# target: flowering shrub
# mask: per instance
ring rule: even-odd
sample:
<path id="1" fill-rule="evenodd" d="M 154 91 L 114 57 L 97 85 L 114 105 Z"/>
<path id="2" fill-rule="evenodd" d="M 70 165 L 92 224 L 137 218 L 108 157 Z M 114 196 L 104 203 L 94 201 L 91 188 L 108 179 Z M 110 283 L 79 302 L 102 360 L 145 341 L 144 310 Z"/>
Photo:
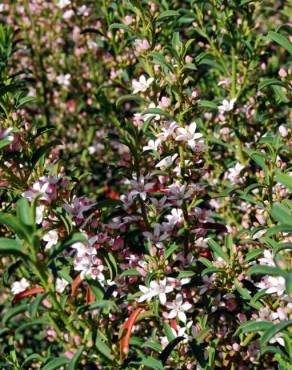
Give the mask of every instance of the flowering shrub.
<path id="1" fill-rule="evenodd" d="M 288 3 L 265 0 L 156 1 L 126 0 L 119 1 L 19 0 L 0 3 L 0 190 L 1 198 L 0 229 L 1 311 L 0 362 L 3 369 L 240 369 L 287 369 L 291 367 L 292 287 L 291 256 L 292 206 L 290 101 L 291 97 L 291 44 Z"/>

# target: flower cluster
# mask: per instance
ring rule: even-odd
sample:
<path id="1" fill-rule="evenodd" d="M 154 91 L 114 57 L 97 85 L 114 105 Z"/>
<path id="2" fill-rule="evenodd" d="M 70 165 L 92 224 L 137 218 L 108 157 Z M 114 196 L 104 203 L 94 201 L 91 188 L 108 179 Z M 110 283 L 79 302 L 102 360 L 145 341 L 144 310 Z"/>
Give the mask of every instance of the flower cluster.
<path id="1" fill-rule="evenodd" d="M 289 10 L 286 5 L 265 1 L 217 2 L 124 0 L 91 2 L 21 0 L 0 4 L 0 230 L 1 311 L 0 368 L 40 368 L 149 369 L 288 369 L 291 362 L 291 321 L 292 317 L 291 250 L 292 205 L 289 197 L 292 189 L 290 165 L 291 153 L 291 125 L 289 121 L 289 104 L 291 97 L 291 67 L 288 60 L 292 45 L 287 30 Z"/>

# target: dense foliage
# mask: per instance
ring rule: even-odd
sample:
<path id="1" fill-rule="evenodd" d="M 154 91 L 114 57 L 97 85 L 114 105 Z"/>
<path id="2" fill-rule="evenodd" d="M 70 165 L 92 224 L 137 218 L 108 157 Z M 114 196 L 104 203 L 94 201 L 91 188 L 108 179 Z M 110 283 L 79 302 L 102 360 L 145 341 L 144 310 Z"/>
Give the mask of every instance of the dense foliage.
<path id="1" fill-rule="evenodd" d="M 118 1 L 102 0 L 6 0 L 0 4 L 0 310 L 0 369 L 207 369 L 290 369 L 292 358 L 292 283 L 291 260 L 292 239 L 291 116 L 292 77 L 291 60 L 291 9 L 287 1 L 263 0 L 122 0 Z"/>

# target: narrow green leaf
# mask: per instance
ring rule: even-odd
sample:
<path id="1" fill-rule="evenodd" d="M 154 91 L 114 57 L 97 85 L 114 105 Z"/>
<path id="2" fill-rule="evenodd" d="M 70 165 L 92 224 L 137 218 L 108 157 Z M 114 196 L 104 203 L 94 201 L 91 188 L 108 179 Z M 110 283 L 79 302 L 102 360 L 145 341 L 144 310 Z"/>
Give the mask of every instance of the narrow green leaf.
<path id="1" fill-rule="evenodd" d="M 260 339 L 260 342 L 261 346 L 262 346 L 269 342 L 275 335 L 281 331 L 282 331 L 287 327 L 292 327 L 292 320 L 284 320 L 286 321 L 281 321 L 281 322 L 275 325 L 274 325 L 265 331 L 265 332 Z"/>
<path id="2" fill-rule="evenodd" d="M 16 204 L 16 212 L 17 216 L 24 225 L 30 226 L 34 225 L 34 219 L 32 209 L 29 204 L 27 199 L 26 198 L 22 198 L 18 200 Z"/>
<path id="3" fill-rule="evenodd" d="M 286 207 L 283 204 L 279 203 L 275 203 L 272 208 L 271 213 L 270 211 L 271 215 L 274 219 L 282 224 L 286 224 L 292 226 L 292 212 Z"/>
<path id="4" fill-rule="evenodd" d="M 141 363 L 149 368 L 156 370 L 164 370 L 164 366 L 163 366 L 162 362 L 152 357 L 148 356 L 149 357 L 144 357 L 141 362 Z"/>
<path id="5" fill-rule="evenodd" d="M 100 337 L 97 337 L 95 343 L 95 345 L 98 351 L 108 359 L 111 361 L 115 360 L 112 354 L 111 350 L 107 344 L 100 339 Z"/>
<path id="6" fill-rule="evenodd" d="M 217 104 L 211 101 L 204 100 L 200 100 L 198 103 L 198 107 L 203 108 L 207 108 L 213 110 L 217 110 L 218 108 Z"/>
<path id="7" fill-rule="evenodd" d="M 70 361 L 68 368 L 68 370 L 78 370 L 79 368 L 79 363 L 82 355 L 83 349 L 84 351 L 84 346 L 80 346 L 82 347 L 75 353 L 73 357 Z"/>
<path id="8" fill-rule="evenodd" d="M 178 12 L 174 10 L 168 10 L 163 12 L 154 20 L 158 22 L 164 20 L 165 18 L 174 17 L 178 17 L 180 15 L 179 12 Z"/>
<path id="9" fill-rule="evenodd" d="M 251 332 L 264 331 L 271 328 L 274 325 L 270 322 L 266 321 L 256 321 L 252 320 L 254 321 L 249 321 L 242 324 L 239 327 L 236 331 L 234 335 L 235 336 L 239 335 L 239 334 L 243 333 L 243 334 Z"/>
<path id="10" fill-rule="evenodd" d="M 261 90 L 269 86 L 275 85 L 277 86 L 281 86 L 285 87 L 285 84 L 281 81 L 277 79 L 273 79 L 275 78 L 271 79 L 265 79 L 259 83 L 261 84 L 258 85 L 258 89 Z"/>
<path id="11" fill-rule="evenodd" d="M 271 31 L 269 32 L 268 33 L 267 38 L 275 42 L 284 48 L 292 55 L 292 45 L 290 41 L 286 37 L 281 34 L 276 32 Z"/>
<path id="12" fill-rule="evenodd" d="M 59 358 L 55 358 L 48 362 L 45 366 L 40 369 L 42 370 L 56 370 L 63 366 L 68 364 L 69 363 L 69 359 L 65 357 L 57 357 Z"/>
<path id="13" fill-rule="evenodd" d="M 291 191 L 292 191 L 292 176 L 284 173 L 278 172 L 275 177 L 275 179 L 278 183 L 279 182 L 285 186 Z"/>
<path id="14" fill-rule="evenodd" d="M 218 257 L 221 257 L 228 265 L 229 263 L 229 258 L 227 254 L 223 250 L 220 246 L 220 245 L 216 243 L 213 239 L 209 239 L 208 242 L 208 244 Z"/>

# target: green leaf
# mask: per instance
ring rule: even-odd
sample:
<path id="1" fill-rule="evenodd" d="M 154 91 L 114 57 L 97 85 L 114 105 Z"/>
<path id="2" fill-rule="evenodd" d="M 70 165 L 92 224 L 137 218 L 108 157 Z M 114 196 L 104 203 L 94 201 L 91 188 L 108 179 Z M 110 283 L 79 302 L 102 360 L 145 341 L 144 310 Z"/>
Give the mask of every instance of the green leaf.
<path id="1" fill-rule="evenodd" d="M 195 272 L 193 271 L 180 271 L 178 277 L 180 279 L 191 277 L 195 275 Z"/>
<path id="2" fill-rule="evenodd" d="M 57 357 L 59 358 L 55 358 L 48 362 L 45 366 L 40 369 L 42 370 L 56 370 L 63 366 L 68 364 L 69 363 L 69 359 L 65 357 Z"/>
<path id="3" fill-rule="evenodd" d="M 43 357 L 36 353 L 34 353 L 27 357 L 26 358 L 22 364 L 21 363 L 21 368 L 25 368 L 23 367 L 33 362 L 34 361 L 43 362 Z"/>
<path id="4" fill-rule="evenodd" d="M 148 54 L 157 62 L 162 66 L 167 68 L 168 69 L 172 71 L 173 69 L 171 64 L 167 62 L 163 54 L 158 52 L 152 52 Z"/>
<path id="5" fill-rule="evenodd" d="M 281 321 L 281 322 L 275 325 L 274 325 L 265 331 L 265 332 L 260 339 L 260 345 L 262 346 L 269 342 L 278 332 L 283 331 L 286 327 L 290 326 L 288 327 L 292 326 L 292 320 L 284 320 L 286 321 Z"/>
<path id="6" fill-rule="evenodd" d="M 275 85 L 277 86 L 281 86 L 285 87 L 285 84 L 281 81 L 277 79 L 273 79 L 275 78 L 271 79 L 265 79 L 262 81 L 260 83 L 258 87 L 259 90 L 261 90 L 269 86 Z"/>
<path id="7" fill-rule="evenodd" d="M 69 370 L 78 370 L 78 365 L 82 355 L 83 349 L 84 351 L 84 346 L 81 346 L 81 347 L 74 355 L 69 364 L 68 369 Z"/>
<path id="8" fill-rule="evenodd" d="M 150 114 L 164 116 L 170 119 L 172 118 L 170 114 L 158 108 L 150 108 L 143 111 L 142 115 Z"/>
<path id="9" fill-rule="evenodd" d="M 121 105 L 122 103 L 130 101 L 141 102 L 145 101 L 144 100 L 143 98 L 137 95 L 133 95 L 129 94 L 130 95 L 124 95 L 117 99 L 116 104 L 117 107 Z"/>
<path id="10" fill-rule="evenodd" d="M 198 107 L 203 108 L 207 108 L 213 110 L 217 110 L 218 108 L 217 104 L 211 101 L 205 100 L 200 100 L 198 103 Z"/>
<path id="11" fill-rule="evenodd" d="M 100 339 L 100 337 L 97 337 L 95 343 L 95 345 L 98 351 L 108 359 L 111 361 L 115 360 L 112 354 L 111 350 L 107 344 Z"/>
<path id="12" fill-rule="evenodd" d="M 279 182 L 285 186 L 291 191 L 292 191 L 292 176 L 291 176 L 287 174 L 281 173 L 283 172 L 278 172 L 275 177 L 275 179 L 278 183 Z"/>
<path id="13" fill-rule="evenodd" d="M 264 249 L 256 249 L 249 251 L 246 255 L 244 261 L 246 263 L 251 261 L 255 259 L 260 255 L 263 253 Z"/>
<path id="14" fill-rule="evenodd" d="M 26 256 L 23 252 L 23 248 L 21 244 L 18 240 L 14 239 L 2 238 L 0 238 L 0 255 L 6 255 L 11 256 L 13 255 L 22 257 L 26 257 Z"/>
<path id="15" fill-rule="evenodd" d="M 205 269 L 204 269 L 201 274 L 203 276 L 207 274 L 218 273 L 222 272 L 223 274 L 225 271 L 225 269 L 221 268 L 213 267 L 209 267 Z"/>
<path id="16" fill-rule="evenodd" d="M 124 24 L 120 23 L 112 23 L 114 24 L 110 25 L 109 29 L 111 30 L 116 29 L 123 29 L 123 30 L 128 32 L 132 34 L 133 34 L 133 30 L 128 26 Z"/>
<path id="17" fill-rule="evenodd" d="M 287 274 L 287 272 L 277 267 L 261 265 L 253 265 L 248 271 L 248 275 L 260 274 L 262 275 L 281 276 L 285 278 Z"/>
<path id="18" fill-rule="evenodd" d="M 275 203 L 272 208 L 271 212 L 271 215 L 274 219 L 282 224 L 287 224 L 291 226 L 292 226 L 292 212 L 286 207 L 283 204 L 279 203 Z"/>
<path id="19" fill-rule="evenodd" d="M 173 245 L 169 245 L 171 246 L 167 248 L 165 252 L 165 259 L 168 259 L 179 247 L 179 245 L 175 244 L 171 244 Z"/>
<path id="20" fill-rule="evenodd" d="M 109 300 L 99 300 L 101 301 L 94 302 L 88 305 L 80 306 L 76 311 L 77 314 L 80 314 L 85 312 L 88 311 L 96 309 L 105 309 L 109 311 L 113 311 L 118 309 L 115 303 Z"/>
<path id="21" fill-rule="evenodd" d="M 10 308 L 8 312 L 3 316 L 2 321 L 2 322 L 4 326 L 15 316 L 26 311 L 28 308 L 28 304 L 22 304 L 15 307 Z"/>
<path id="22" fill-rule="evenodd" d="M 11 144 L 12 143 L 11 140 L 5 139 L 3 140 L 1 140 L 0 143 L 0 149 L 4 148 L 6 146 Z"/>
<path id="23" fill-rule="evenodd" d="M 14 216 L 7 213 L 0 213 L 0 224 L 4 224 L 5 225 L 15 232 L 21 239 L 30 239 L 30 235 L 29 232 L 26 227 L 19 222 L 18 218 Z"/>
<path id="24" fill-rule="evenodd" d="M 292 292 L 292 272 L 288 272 L 290 273 L 287 273 L 286 277 L 285 278 L 286 288 L 286 292 L 289 296 Z"/>
<path id="25" fill-rule="evenodd" d="M 26 198 L 22 198 L 18 200 L 16 204 L 16 212 L 17 216 L 24 225 L 29 226 L 33 226 L 34 224 L 34 219 L 32 209 L 29 204 L 28 200 Z"/>
<path id="26" fill-rule="evenodd" d="M 276 99 L 277 103 L 289 103 L 290 101 L 287 96 L 283 88 L 279 86 L 275 85 L 272 85 L 272 88 L 274 92 Z"/>
<path id="27" fill-rule="evenodd" d="M 209 239 L 208 242 L 208 244 L 218 257 L 221 257 L 228 265 L 229 263 L 229 258 L 227 254 L 223 250 L 220 246 L 220 245 L 216 243 L 213 239 Z"/>
<path id="28" fill-rule="evenodd" d="M 19 109 L 25 105 L 31 102 L 37 102 L 37 98 L 32 96 L 28 96 L 21 98 L 16 106 L 16 109 Z"/>
<path id="29" fill-rule="evenodd" d="M 161 361 L 149 356 L 148 357 L 144 357 L 141 362 L 141 363 L 149 368 L 156 370 L 164 370 L 164 367 Z"/>
<path id="30" fill-rule="evenodd" d="M 139 276 L 141 275 L 139 271 L 133 268 L 132 269 L 128 269 L 124 271 L 119 275 L 121 276 Z"/>
<path id="31" fill-rule="evenodd" d="M 271 31 L 269 32 L 268 33 L 267 38 L 275 42 L 284 48 L 292 55 L 292 45 L 290 41 L 286 37 L 281 34 L 276 32 Z"/>
<path id="32" fill-rule="evenodd" d="M 168 10 L 163 12 L 154 20 L 158 22 L 165 19 L 165 18 L 174 17 L 178 17 L 180 15 L 178 11 L 172 10 Z"/>
<path id="33" fill-rule="evenodd" d="M 271 328 L 274 325 L 270 322 L 266 321 L 249 321 L 240 325 L 236 331 L 234 335 L 235 336 L 237 336 L 242 333 L 243 334 L 250 333 L 248 332 L 253 332 L 264 331 Z"/>
<path id="34" fill-rule="evenodd" d="M 171 329 L 170 325 L 167 323 L 164 324 L 164 328 L 166 335 L 166 336 L 169 342 L 171 342 L 174 338 L 175 340 L 175 335 L 174 335 L 172 330 Z"/>

